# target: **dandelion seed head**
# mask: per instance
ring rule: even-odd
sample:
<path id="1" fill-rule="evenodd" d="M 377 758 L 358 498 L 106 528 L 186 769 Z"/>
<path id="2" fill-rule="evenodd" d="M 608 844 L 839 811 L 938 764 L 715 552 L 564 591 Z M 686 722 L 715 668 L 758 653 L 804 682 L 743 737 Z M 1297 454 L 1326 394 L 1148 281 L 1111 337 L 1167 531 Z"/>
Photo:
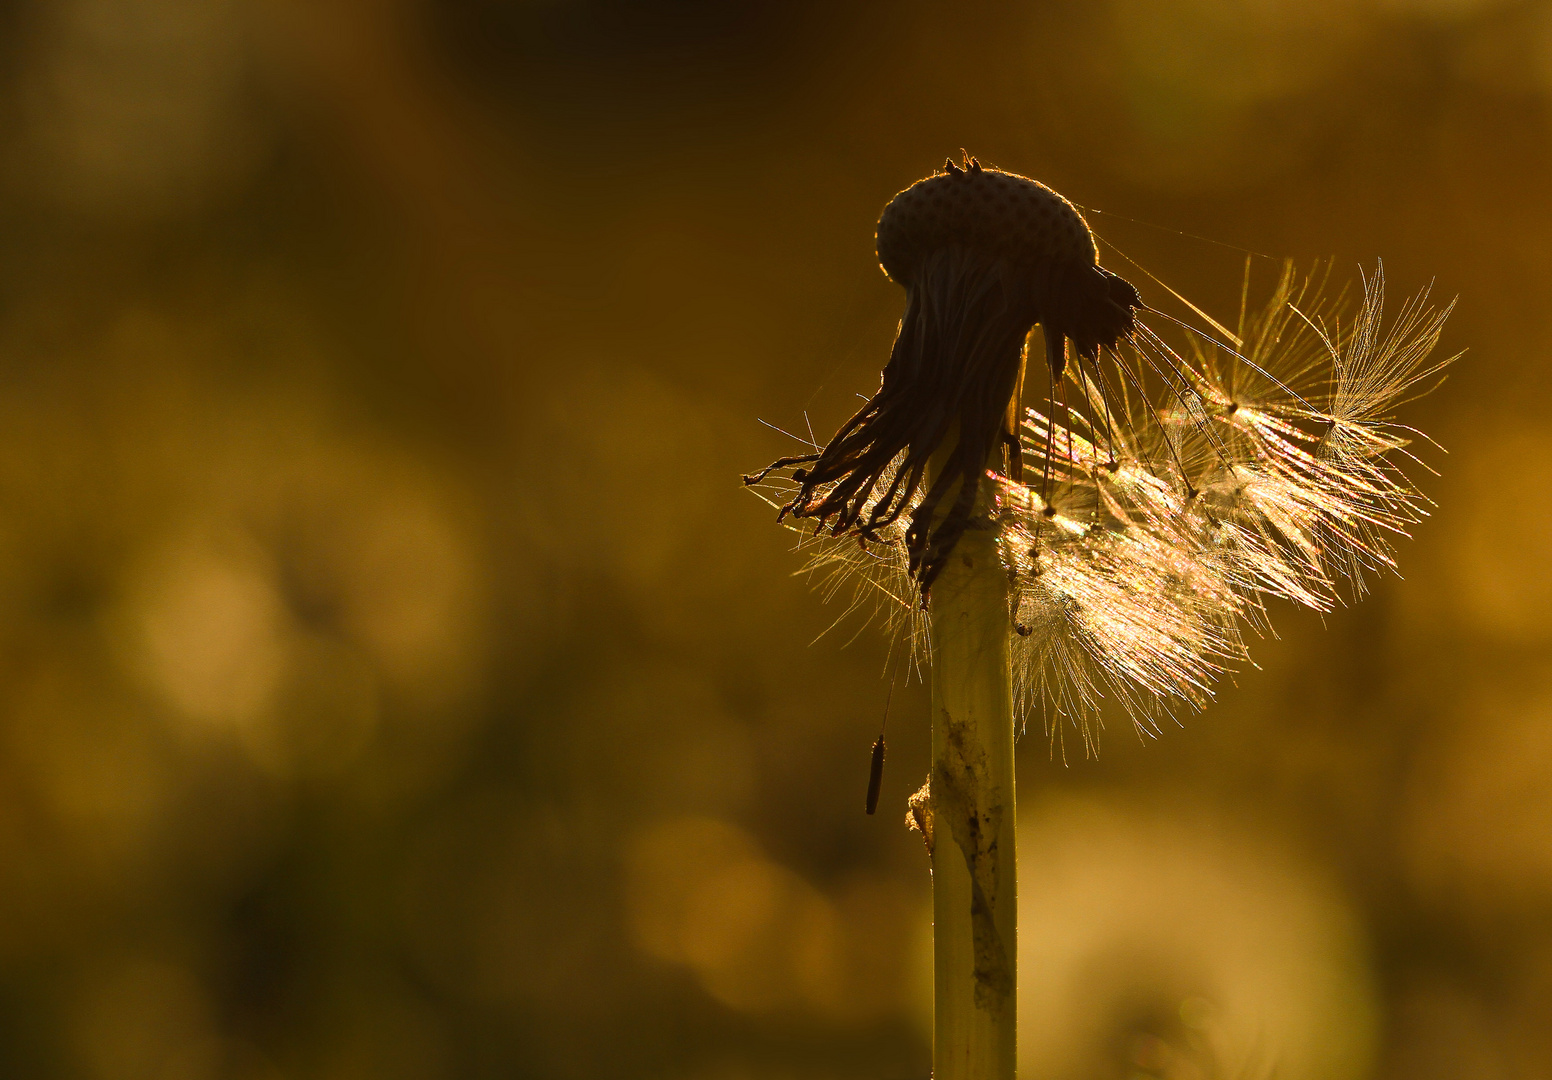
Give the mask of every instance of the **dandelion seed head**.
<path id="1" fill-rule="evenodd" d="M 1437 375 L 1444 364 L 1428 360 L 1446 315 L 1412 300 L 1388 328 L 1382 323 L 1383 276 L 1371 275 L 1351 320 L 1286 266 L 1267 307 L 1253 317 L 1237 349 L 1188 331 L 1178 347 L 1144 325 L 1089 369 L 1068 374 L 1066 392 L 1044 410 L 1030 409 L 1022 429 L 1026 483 L 999 477 L 1005 558 L 1016 574 L 1019 624 L 1030 631 L 1014 643 L 1026 704 L 1043 706 L 1053 735 L 1068 717 L 1091 744 L 1103 698 L 1117 702 L 1143 730 L 1153 730 L 1163 716 L 1203 707 L 1219 677 L 1247 661 L 1245 630 L 1267 630 L 1267 602 L 1276 598 L 1322 612 L 1364 589 L 1366 574 L 1395 569 L 1392 544 L 1423 516 L 1426 504 L 1395 459 L 1408 440 L 1391 419 L 1400 398 Z M 1061 528 L 1068 514 L 1087 529 Z"/>
<path id="2" fill-rule="evenodd" d="M 1104 700 L 1115 702 L 1144 734 L 1210 701 L 1216 680 L 1247 662 L 1246 635 L 1269 631 L 1268 603 L 1284 601 L 1322 612 L 1363 593 L 1370 575 L 1395 570 L 1394 546 L 1429 506 L 1406 474 L 1416 433 L 1395 421 L 1397 407 L 1435 383 L 1449 361 L 1431 358 L 1446 316 L 1421 294 L 1385 322 L 1383 269 L 1366 276 L 1356 299 L 1327 291 L 1328 268 L 1301 276 L 1286 264 L 1265 307 L 1243 315 L 1236 334 L 1201 314 L 1211 333 L 1145 305 L 1132 285 L 1096 266 L 1093 236 L 1072 204 L 1036 182 L 982 167 L 968 158 L 898 194 L 879 219 L 878 253 L 886 273 L 907 288 L 907 307 L 880 389 L 831 441 L 746 478 L 798 533 L 806 573 L 846 605 L 836 623 L 860 609 L 906 635 L 919 662 L 931 581 L 966 528 L 994 529 L 1010 584 L 1016 689 L 1027 710 L 1041 709 L 1054 740 L 1069 722 L 1094 746 Z M 1016 416 L 1030 330 L 1042 326 L 1048 382 L 1044 405 Z"/>

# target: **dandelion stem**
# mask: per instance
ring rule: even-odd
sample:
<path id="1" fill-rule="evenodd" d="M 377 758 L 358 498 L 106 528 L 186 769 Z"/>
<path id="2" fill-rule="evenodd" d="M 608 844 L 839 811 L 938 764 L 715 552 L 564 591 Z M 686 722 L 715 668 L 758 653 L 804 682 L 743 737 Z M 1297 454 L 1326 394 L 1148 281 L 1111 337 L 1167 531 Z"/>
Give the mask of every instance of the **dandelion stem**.
<path id="1" fill-rule="evenodd" d="M 1016 890 L 1013 702 L 1012 698 L 1010 590 L 993 529 L 971 527 L 963 535 L 933 586 L 930 607 L 933 685 L 931 794 L 935 975 L 934 1079 L 939 1080 L 1013 1080 L 1015 1066 Z M 990 485 L 982 482 L 977 511 L 984 511 Z"/>

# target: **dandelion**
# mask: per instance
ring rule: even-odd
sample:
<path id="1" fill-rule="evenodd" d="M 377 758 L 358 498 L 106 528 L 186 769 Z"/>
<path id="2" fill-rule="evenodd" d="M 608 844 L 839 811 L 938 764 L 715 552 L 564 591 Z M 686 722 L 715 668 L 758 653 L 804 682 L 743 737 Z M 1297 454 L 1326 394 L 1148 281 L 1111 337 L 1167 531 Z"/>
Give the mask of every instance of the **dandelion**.
<path id="1" fill-rule="evenodd" d="M 933 674 L 933 761 L 928 784 L 911 799 L 909 820 L 924 834 L 933 863 L 936 988 L 934 1074 L 940 1080 L 1013 1076 L 1014 938 L 1013 747 L 1016 715 L 1041 706 L 1054 739 L 1066 718 L 1092 743 L 1102 700 L 1115 701 L 1145 733 L 1179 708 L 1203 708 L 1218 678 L 1247 660 L 1245 633 L 1267 629 L 1267 601 L 1279 598 L 1323 612 L 1364 590 L 1368 574 L 1395 568 L 1392 545 L 1427 509 L 1404 469 L 1414 432 L 1394 421 L 1395 407 L 1431 384 L 1448 361 L 1430 361 L 1447 313 L 1416 297 L 1385 327 L 1383 271 L 1366 278 L 1356 307 L 1322 299 L 1323 274 L 1302 278 L 1286 265 L 1266 307 L 1231 331 L 1209 319 L 1206 331 L 1145 305 L 1133 285 L 1098 266 L 1095 242 L 1077 209 L 1048 187 L 965 160 L 895 196 L 881 216 L 876 240 L 883 269 L 907 290 L 907 308 L 878 392 L 828 442 L 748 477 L 796 528 L 828 595 L 852 586 L 848 611 L 870 602 L 915 641 L 926 628 Z M 1044 338 L 1045 406 L 1019 414 L 1028 336 L 1038 323 Z"/>

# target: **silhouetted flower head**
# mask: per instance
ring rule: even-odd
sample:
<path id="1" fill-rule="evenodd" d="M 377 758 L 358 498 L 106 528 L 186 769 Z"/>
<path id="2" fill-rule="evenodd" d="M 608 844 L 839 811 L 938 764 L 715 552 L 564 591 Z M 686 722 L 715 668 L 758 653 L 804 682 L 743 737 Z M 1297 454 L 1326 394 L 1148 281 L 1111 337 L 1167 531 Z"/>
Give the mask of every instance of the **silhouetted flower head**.
<path id="1" fill-rule="evenodd" d="M 826 445 L 750 477 L 796 529 L 828 594 L 851 588 L 849 610 L 870 601 L 915 637 L 934 572 L 967 528 L 994 528 L 1012 585 L 1016 680 L 1027 705 L 1038 701 L 1077 721 L 1088 737 L 1101 699 L 1113 698 L 1145 729 L 1175 706 L 1202 707 L 1217 677 L 1246 659 L 1244 630 L 1266 627 L 1266 600 L 1277 597 L 1321 611 L 1365 588 L 1365 574 L 1394 568 L 1391 542 L 1424 514 L 1426 504 L 1402 470 L 1412 431 L 1395 423 L 1392 413 L 1449 363 L 1429 360 L 1449 310 L 1430 309 L 1426 294 L 1408 302 L 1388 328 L 1382 324 L 1383 271 L 1366 278 L 1357 306 L 1321 299 L 1323 277 L 1301 278 L 1286 265 L 1266 307 L 1230 330 L 1201 331 L 1145 306 L 1132 286 L 1095 266 L 1093 242 L 1077 212 L 1048 188 L 972 165 L 916 184 L 890 202 L 879 225 L 879 252 L 887 273 L 907 287 L 908 304 L 881 389 Z M 1044 407 L 1026 411 L 1014 429 L 1024 341 L 1033 322 L 1043 325 L 1049 386 Z M 1173 332 L 1166 338 L 1136 314 L 1141 310 Z M 1000 232 L 986 224 L 1000 213 L 1013 223 Z"/>
<path id="2" fill-rule="evenodd" d="M 1097 266 L 1093 237 L 1078 211 L 1062 197 L 1034 180 L 990 169 L 967 157 L 963 168 L 953 164 L 901 192 L 884 208 L 876 232 L 880 266 L 908 293 L 906 310 L 878 391 L 819 452 L 781 459 L 749 480 L 753 484 L 779 468 L 791 467 L 797 489 L 781 508 L 781 517 L 811 518 L 834 535 L 852 534 L 871 543 L 890 537 L 903 518 L 908 567 L 925 599 L 938 572 L 970 522 L 981 477 L 994 452 L 1004 447 L 1003 467 L 1018 476 L 1016 418 L 1010 406 L 1020 392 L 1025 337 L 1037 322 L 1045 328 L 1051 376 L 1060 379 L 1067 363 L 1066 340 L 1089 359 L 1131 332 L 1139 295 L 1130 284 Z"/>

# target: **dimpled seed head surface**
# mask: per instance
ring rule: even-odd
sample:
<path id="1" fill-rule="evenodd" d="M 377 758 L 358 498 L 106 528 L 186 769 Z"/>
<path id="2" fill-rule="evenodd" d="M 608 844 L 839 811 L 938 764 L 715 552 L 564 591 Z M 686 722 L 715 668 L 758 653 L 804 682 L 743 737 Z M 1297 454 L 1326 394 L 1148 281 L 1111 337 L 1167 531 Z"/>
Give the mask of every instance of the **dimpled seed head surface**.
<path id="1" fill-rule="evenodd" d="M 885 207 L 877 226 L 876 245 L 879 262 L 891 280 L 909 288 L 922 259 L 931 252 L 956 244 L 1009 260 L 1010 264 L 1036 267 L 1055 263 L 1095 265 L 1097 254 L 1092 234 L 1080 214 L 1065 198 L 1039 182 L 1016 174 L 984 168 L 972 162 L 963 170 L 951 166 L 949 171 L 925 178 L 896 195 Z"/>

